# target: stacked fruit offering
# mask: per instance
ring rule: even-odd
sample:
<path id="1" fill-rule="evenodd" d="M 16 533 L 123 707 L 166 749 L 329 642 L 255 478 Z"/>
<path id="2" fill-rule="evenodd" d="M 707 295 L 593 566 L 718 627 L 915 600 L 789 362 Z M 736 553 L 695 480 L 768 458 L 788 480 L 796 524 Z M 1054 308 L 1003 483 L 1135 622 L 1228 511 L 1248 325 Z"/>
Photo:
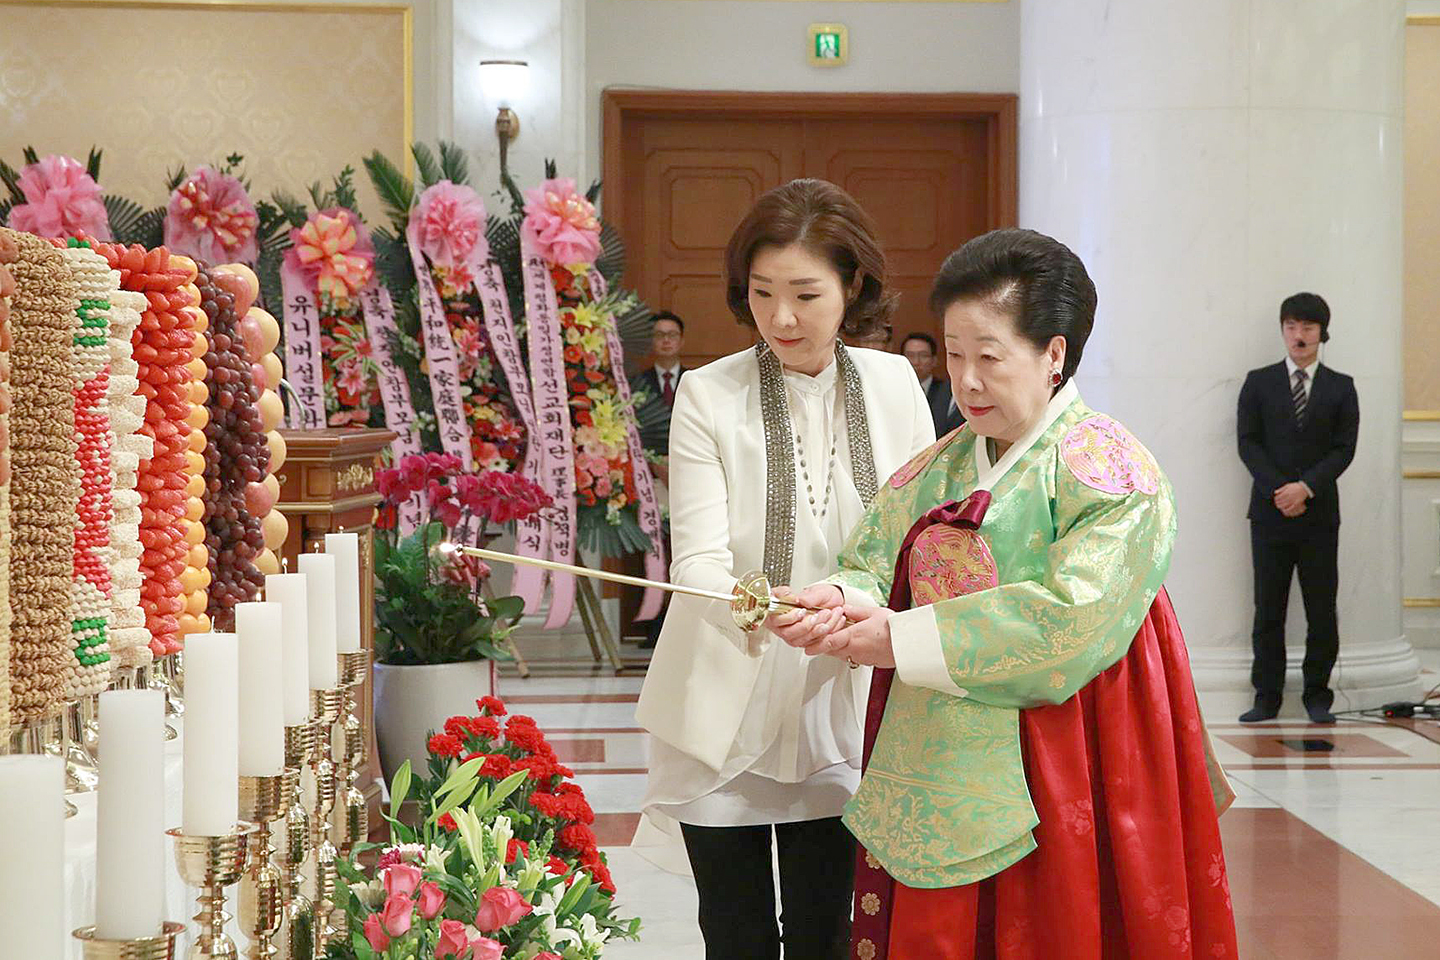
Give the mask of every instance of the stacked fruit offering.
<path id="1" fill-rule="evenodd" d="M 239 307 L 248 310 L 254 298 L 245 279 L 231 270 L 216 268 L 201 273 L 202 306 L 208 318 L 208 351 L 204 357 L 208 393 L 208 422 L 203 429 L 209 442 L 204 464 L 207 501 L 204 514 L 205 540 L 210 563 L 209 615 L 218 630 L 233 630 L 235 605 L 258 598 L 264 577 L 255 562 L 265 548 L 260 519 L 250 503 L 249 489 L 262 483 L 270 459 L 259 404 L 260 396 L 239 331 Z"/>

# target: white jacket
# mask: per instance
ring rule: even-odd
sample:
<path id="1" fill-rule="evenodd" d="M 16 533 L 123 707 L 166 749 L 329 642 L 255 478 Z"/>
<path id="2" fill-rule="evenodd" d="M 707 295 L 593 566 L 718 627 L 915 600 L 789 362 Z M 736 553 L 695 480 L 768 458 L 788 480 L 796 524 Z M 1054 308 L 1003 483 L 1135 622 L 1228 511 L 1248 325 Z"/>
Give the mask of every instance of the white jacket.
<path id="1" fill-rule="evenodd" d="M 754 350 L 746 350 L 685 373 L 674 401 L 670 439 L 671 519 L 674 554 L 670 572 L 672 582 L 729 593 L 742 573 L 763 568 L 767 472 L 759 367 Z M 635 715 L 640 725 L 661 740 L 719 770 L 738 731 L 759 671 L 759 653 L 775 638 L 762 628 L 748 637 L 734 625 L 726 603 L 675 594 L 649 667 Z M 935 440 L 930 409 L 908 362 L 902 356 L 853 347 L 848 351 L 861 377 L 877 479 L 882 485 L 897 469 Z M 854 671 L 857 716 L 863 717 L 870 671 Z"/>

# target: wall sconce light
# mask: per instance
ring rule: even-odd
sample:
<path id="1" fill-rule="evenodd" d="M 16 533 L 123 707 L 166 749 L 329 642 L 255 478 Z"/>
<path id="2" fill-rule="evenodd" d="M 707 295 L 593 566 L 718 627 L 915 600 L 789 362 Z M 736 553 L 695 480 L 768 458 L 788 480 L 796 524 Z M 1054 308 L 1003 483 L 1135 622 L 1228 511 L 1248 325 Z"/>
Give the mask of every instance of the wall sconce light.
<path id="1" fill-rule="evenodd" d="M 482 94 L 499 106 L 495 127 L 499 143 L 500 167 L 502 176 L 507 173 L 507 157 L 509 144 L 519 135 L 520 121 L 512 106 L 523 89 L 528 78 L 528 62 L 523 60 L 482 60 L 479 65 Z"/>

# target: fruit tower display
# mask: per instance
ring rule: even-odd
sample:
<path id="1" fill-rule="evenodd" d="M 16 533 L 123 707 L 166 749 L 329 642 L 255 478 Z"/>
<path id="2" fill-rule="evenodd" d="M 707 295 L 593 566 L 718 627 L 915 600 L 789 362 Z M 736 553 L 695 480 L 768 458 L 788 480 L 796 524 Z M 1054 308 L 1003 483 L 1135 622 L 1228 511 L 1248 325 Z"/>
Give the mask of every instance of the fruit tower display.
<path id="1" fill-rule="evenodd" d="M 190 449 L 190 399 L 195 375 L 191 365 L 199 302 L 194 261 L 172 256 L 166 248 L 121 247 L 102 243 L 96 249 L 121 274 L 121 288 L 144 293 L 147 303 L 131 342 L 139 381 L 138 394 L 147 401 L 140 433 L 154 441 L 153 457 L 140 463 L 137 478 L 141 514 L 139 538 L 143 551 L 140 561 L 142 603 L 153 655 L 164 656 L 181 650 L 180 618 L 186 604 L 180 580 L 195 547 L 204 545 L 204 528 L 200 521 L 186 519 L 189 474 L 201 472 L 204 458 Z"/>
<path id="2" fill-rule="evenodd" d="M 258 598 L 264 577 L 255 562 L 264 549 L 262 526 L 247 502 L 248 489 L 262 482 L 270 459 L 259 408 L 260 392 L 254 382 L 250 362 L 240 338 L 236 292 L 245 294 L 234 273 L 205 267 L 199 276 L 202 306 L 208 320 L 209 350 L 205 355 L 208 420 L 204 428 L 208 443 L 204 466 L 207 499 L 204 514 L 205 542 L 209 555 L 209 617 L 218 630 L 233 630 L 235 605 Z M 238 303 L 248 309 L 249 302 Z"/>

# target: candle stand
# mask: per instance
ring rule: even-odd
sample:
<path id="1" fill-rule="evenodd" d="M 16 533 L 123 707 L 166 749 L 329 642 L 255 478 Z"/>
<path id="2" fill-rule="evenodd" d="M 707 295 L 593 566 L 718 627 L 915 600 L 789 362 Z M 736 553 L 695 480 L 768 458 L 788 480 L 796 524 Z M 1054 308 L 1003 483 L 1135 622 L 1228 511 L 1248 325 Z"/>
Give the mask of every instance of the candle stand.
<path id="1" fill-rule="evenodd" d="M 272 941 L 281 928 L 285 916 L 280 871 L 272 864 L 271 825 L 282 818 L 294 803 L 299 784 L 299 770 L 287 770 L 277 776 L 241 776 L 239 783 L 240 816 L 256 825 L 256 831 L 249 844 L 249 859 L 240 882 L 239 913 L 241 928 L 250 942 L 247 956 L 253 960 L 265 960 L 279 954 Z"/>
<path id="2" fill-rule="evenodd" d="M 175 859 L 178 873 L 187 884 L 200 889 L 196 901 L 200 909 L 192 918 L 199 927 L 196 937 L 187 954 L 188 960 L 213 960 L 217 958 L 236 958 L 238 954 L 234 943 L 223 930 L 229 916 L 224 910 L 226 896 L 225 888 L 235 883 L 243 873 L 248 843 L 256 828 L 254 824 L 241 821 L 231 833 L 216 836 L 190 835 L 173 828 L 166 833 L 175 839 Z"/>
<path id="3" fill-rule="evenodd" d="M 357 714 L 357 693 L 363 686 L 370 663 L 370 650 L 338 654 L 340 687 L 342 694 L 342 747 L 338 752 L 337 791 L 339 795 L 336 814 L 339 831 L 338 851 L 343 856 L 349 857 L 357 843 L 364 841 L 368 835 L 368 812 L 366 799 L 356 785 L 360 765 L 364 762 L 367 744 L 366 733 Z"/>
<path id="4" fill-rule="evenodd" d="M 310 812 L 310 841 L 314 859 L 314 936 L 316 956 L 323 956 L 326 945 L 338 932 L 333 923 L 334 897 L 337 880 L 336 859 L 338 852 L 330 837 L 331 819 L 336 800 L 337 787 L 335 766 L 332 759 L 332 728 L 338 718 L 342 697 L 340 687 L 311 691 L 316 736 L 310 759 L 315 792 L 313 808 Z"/>
<path id="5" fill-rule="evenodd" d="M 285 816 L 285 830 L 279 858 L 283 911 L 278 943 L 279 955 L 287 960 L 312 960 L 314 953 L 314 909 L 310 900 L 304 895 L 302 870 L 308 858 L 310 847 L 309 818 L 301 792 L 296 788 Z M 315 728 L 312 721 L 285 727 L 285 765 L 288 773 L 293 773 L 298 786 L 301 769 L 308 764 L 315 741 Z"/>
<path id="6" fill-rule="evenodd" d="M 82 943 L 82 955 L 85 960 L 175 960 L 177 939 L 185 927 L 179 923 L 166 921 L 161 932 L 155 936 L 130 940 L 99 939 L 93 926 L 78 929 L 71 935 Z"/>

